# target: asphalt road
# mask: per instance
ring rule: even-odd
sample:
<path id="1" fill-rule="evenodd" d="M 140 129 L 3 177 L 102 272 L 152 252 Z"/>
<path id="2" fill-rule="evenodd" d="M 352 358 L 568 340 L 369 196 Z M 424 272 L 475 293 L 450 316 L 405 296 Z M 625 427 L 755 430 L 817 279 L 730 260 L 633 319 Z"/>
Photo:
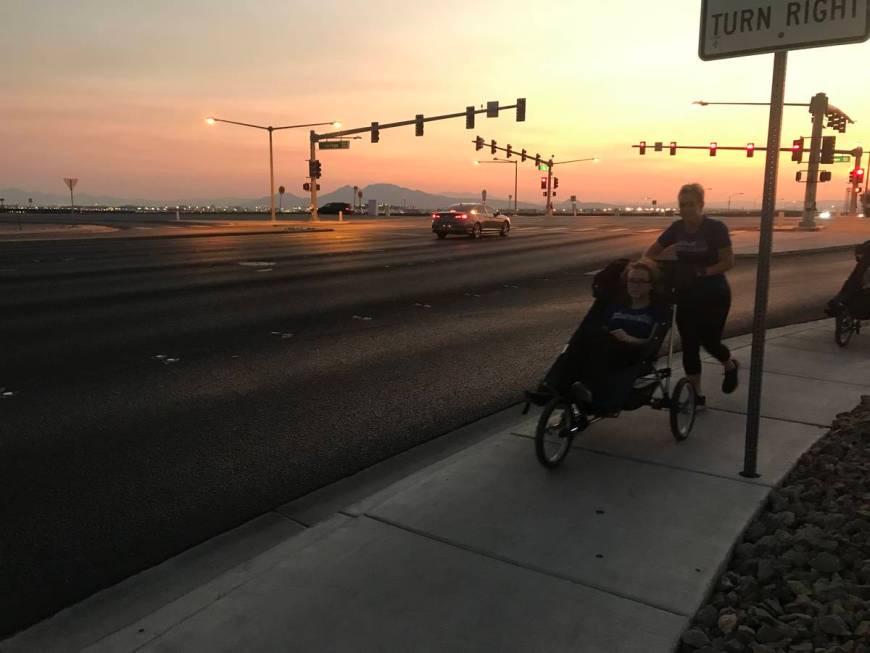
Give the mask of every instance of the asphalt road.
<path id="1" fill-rule="evenodd" d="M 606 219 L 564 220 L 545 226 L 540 219 L 518 220 L 510 238 L 436 240 L 420 218 L 341 225 L 329 232 L 154 238 L 127 238 L 0 243 L 0 387 L 13 394 L 0 402 L 0 634 L 11 632 L 87 595 L 287 501 L 513 403 L 542 375 L 589 305 L 591 273 L 613 257 L 640 253 L 667 221 L 653 218 L 607 223 Z M 769 327 L 815 318 L 853 266 L 849 253 L 831 252 L 773 259 Z M 755 261 L 741 260 L 730 275 L 735 301 L 728 327 L 729 336 L 751 329 Z"/>

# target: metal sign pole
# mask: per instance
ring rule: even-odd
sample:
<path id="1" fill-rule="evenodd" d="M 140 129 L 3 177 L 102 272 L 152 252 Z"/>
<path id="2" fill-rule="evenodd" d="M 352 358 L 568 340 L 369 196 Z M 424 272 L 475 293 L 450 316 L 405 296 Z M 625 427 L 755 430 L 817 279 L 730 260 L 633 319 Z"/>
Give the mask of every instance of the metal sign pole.
<path id="1" fill-rule="evenodd" d="M 757 478 L 757 452 L 765 339 L 765 325 L 768 297 L 770 263 L 776 195 L 779 149 L 780 144 L 787 59 L 787 51 L 777 51 L 774 56 L 773 72 L 761 218 L 761 226 L 758 258 L 749 390 L 747 413 L 744 467 L 740 474 L 749 478 Z"/>

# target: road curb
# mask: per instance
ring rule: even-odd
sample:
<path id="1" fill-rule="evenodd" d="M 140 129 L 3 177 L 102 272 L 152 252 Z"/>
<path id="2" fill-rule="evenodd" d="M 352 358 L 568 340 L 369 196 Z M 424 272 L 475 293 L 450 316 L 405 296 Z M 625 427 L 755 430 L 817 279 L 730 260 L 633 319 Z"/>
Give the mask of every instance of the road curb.
<path id="1" fill-rule="evenodd" d="M 823 253 L 852 250 L 855 246 L 854 244 L 848 244 L 846 245 L 838 245 L 819 248 L 779 251 L 771 252 L 771 257 L 797 256 L 817 254 L 818 253 Z M 759 257 L 759 253 L 744 253 L 735 255 L 735 259 L 755 259 Z"/>

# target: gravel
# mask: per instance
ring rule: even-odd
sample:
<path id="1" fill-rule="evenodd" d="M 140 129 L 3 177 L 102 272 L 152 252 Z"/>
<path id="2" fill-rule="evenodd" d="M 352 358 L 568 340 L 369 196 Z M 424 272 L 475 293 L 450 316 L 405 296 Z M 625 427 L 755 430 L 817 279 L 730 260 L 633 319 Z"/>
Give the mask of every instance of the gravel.
<path id="1" fill-rule="evenodd" d="M 701 607 L 682 636 L 678 653 L 711 653 L 715 651 L 758 653 L 870 653 L 870 396 L 863 396 L 861 404 L 849 413 L 838 415 L 830 431 L 805 453 L 779 487 L 772 491 L 764 508 L 746 530 L 734 549 L 728 568 L 716 580 L 709 600 Z"/>

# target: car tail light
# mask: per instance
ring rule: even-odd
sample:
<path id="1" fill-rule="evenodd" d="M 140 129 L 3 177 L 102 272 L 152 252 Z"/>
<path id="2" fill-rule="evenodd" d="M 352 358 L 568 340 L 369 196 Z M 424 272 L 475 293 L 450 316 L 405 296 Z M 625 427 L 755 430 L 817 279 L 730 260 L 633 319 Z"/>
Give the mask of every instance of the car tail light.
<path id="1" fill-rule="evenodd" d="M 467 219 L 468 215 L 464 213 L 456 216 L 458 219 L 463 220 Z"/>
<path id="2" fill-rule="evenodd" d="M 432 219 L 435 220 L 439 219 L 440 218 L 439 214 L 435 213 L 432 214 Z"/>

